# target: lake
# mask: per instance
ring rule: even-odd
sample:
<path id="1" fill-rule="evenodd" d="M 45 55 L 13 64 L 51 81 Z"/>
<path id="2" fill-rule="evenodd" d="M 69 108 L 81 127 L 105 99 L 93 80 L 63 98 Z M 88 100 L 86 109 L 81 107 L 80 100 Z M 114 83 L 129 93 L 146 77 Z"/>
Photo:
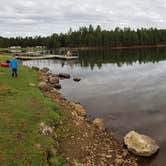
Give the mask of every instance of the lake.
<path id="1" fill-rule="evenodd" d="M 161 151 L 152 162 L 150 165 L 157 166 L 165 166 L 166 158 L 165 159 L 166 149 L 166 49 L 160 48 L 161 49 L 118 50 L 120 51 L 104 50 L 96 50 L 80 51 L 79 60 L 71 61 L 49 60 L 29 61 L 25 61 L 24 65 L 29 66 L 48 67 L 54 73 L 65 72 L 71 74 L 72 77 L 80 77 L 82 80 L 78 83 L 73 81 L 73 79 L 60 81 L 63 87 L 61 91 L 64 95 L 67 98 L 81 103 L 87 111 L 90 118 L 98 117 L 103 118 L 108 129 L 112 131 L 117 139 L 123 142 L 123 138 L 128 131 L 135 130 L 141 133 L 148 135 L 156 140 L 161 147 Z"/>

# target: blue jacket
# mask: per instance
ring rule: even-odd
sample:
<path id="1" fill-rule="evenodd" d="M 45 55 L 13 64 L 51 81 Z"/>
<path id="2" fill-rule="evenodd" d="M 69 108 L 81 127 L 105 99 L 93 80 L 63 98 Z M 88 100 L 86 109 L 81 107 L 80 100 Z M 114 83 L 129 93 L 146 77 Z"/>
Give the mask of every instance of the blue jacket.
<path id="1" fill-rule="evenodd" d="M 11 60 L 10 61 L 10 68 L 13 69 L 17 69 L 18 65 L 18 61 L 15 59 Z"/>

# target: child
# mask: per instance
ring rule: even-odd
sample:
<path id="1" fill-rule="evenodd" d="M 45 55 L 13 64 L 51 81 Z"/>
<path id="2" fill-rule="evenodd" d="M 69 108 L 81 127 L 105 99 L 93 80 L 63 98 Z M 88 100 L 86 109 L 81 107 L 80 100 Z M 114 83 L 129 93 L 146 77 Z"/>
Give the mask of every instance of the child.
<path id="1" fill-rule="evenodd" d="M 18 70 L 17 72 L 18 68 L 17 70 L 18 66 L 18 62 L 15 56 L 14 55 L 12 60 L 10 60 L 10 67 L 12 71 L 12 77 L 17 77 L 18 75 Z"/>

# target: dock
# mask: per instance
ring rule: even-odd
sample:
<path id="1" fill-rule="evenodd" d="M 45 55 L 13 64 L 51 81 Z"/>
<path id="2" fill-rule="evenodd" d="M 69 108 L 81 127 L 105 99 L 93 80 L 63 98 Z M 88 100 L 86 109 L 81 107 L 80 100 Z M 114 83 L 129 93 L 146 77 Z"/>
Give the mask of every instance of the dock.
<path id="1" fill-rule="evenodd" d="M 42 56 L 16 56 L 17 59 L 24 60 L 35 60 L 50 59 L 55 59 L 68 60 L 72 60 L 80 58 L 77 56 L 71 56 L 57 55 L 44 55 Z"/>

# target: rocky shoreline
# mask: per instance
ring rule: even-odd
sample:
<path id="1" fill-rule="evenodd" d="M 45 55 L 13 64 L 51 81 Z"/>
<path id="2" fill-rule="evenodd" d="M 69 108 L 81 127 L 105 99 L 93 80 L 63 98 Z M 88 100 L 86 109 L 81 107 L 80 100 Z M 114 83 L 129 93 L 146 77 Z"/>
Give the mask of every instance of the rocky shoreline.
<path id="1" fill-rule="evenodd" d="M 74 130 L 73 134 L 72 132 L 60 142 L 59 147 L 59 151 L 65 159 L 68 165 L 83 166 L 94 166 L 98 165 L 103 166 L 140 166 L 139 160 L 140 159 L 133 155 L 125 148 L 123 144 L 118 143 L 112 136 L 110 132 L 108 132 L 104 125 L 103 120 L 99 118 L 97 118 L 92 122 L 87 119 L 87 114 L 85 109 L 78 103 L 73 102 L 68 100 L 62 96 L 63 95 L 57 91 L 61 88 L 60 79 L 69 79 L 72 77 L 68 74 L 64 73 L 57 74 L 53 74 L 46 68 L 40 69 L 36 67 L 31 68 L 39 73 L 39 81 L 40 79 L 39 88 L 46 96 L 55 101 L 62 106 L 67 112 L 68 116 L 67 125 L 71 125 Z M 78 78 L 74 78 L 73 80 L 78 82 L 82 79 Z M 65 110 L 62 114 L 66 114 Z M 65 120 L 62 124 L 66 123 Z M 142 162 L 141 165 L 142 166 Z"/>

